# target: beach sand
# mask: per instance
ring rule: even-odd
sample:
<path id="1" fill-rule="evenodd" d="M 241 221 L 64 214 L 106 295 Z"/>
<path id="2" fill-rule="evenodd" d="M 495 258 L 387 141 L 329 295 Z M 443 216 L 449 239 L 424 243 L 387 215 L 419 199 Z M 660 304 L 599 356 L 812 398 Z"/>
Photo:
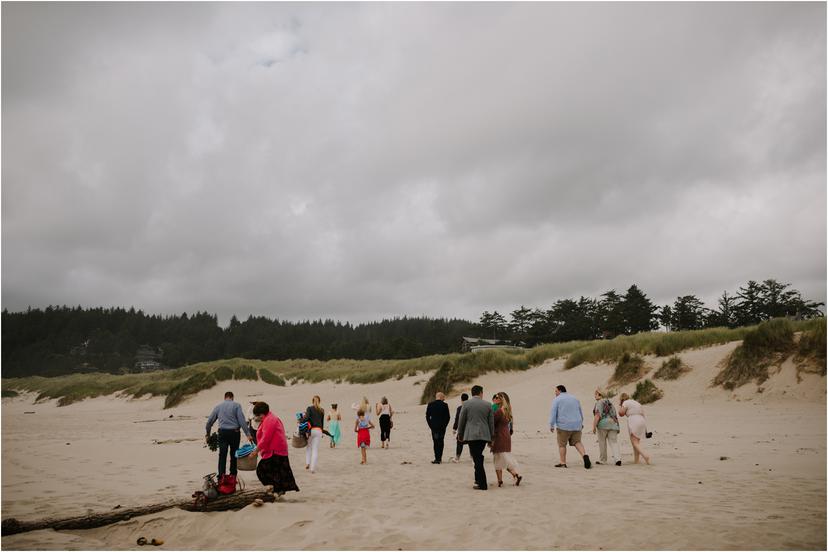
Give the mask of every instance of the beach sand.
<path id="1" fill-rule="evenodd" d="M 634 465 L 624 418 L 620 438 L 624 466 L 598 466 L 586 471 L 573 447 L 568 450 L 568 469 L 553 469 L 559 455 L 547 424 L 554 385 L 562 383 L 582 401 L 589 430 L 594 387 L 607 384 L 613 365 L 583 365 L 564 372 L 562 359 L 523 372 L 493 373 L 479 378 L 486 400 L 499 390 L 511 395 L 515 418 L 513 449 L 524 479 L 518 488 L 504 472 L 504 487 L 498 489 L 490 453 L 485 461 L 490 487 L 486 492 L 472 490 L 473 468 L 466 448 L 458 465 L 448 461 L 455 447 L 449 429 L 443 465 L 432 465 L 432 444 L 419 398 L 429 373 L 371 385 L 322 383 L 277 387 L 260 382 L 229 381 L 164 411 L 162 398 L 128 399 L 111 395 L 59 408 L 54 401 L 34 404 L 31 394 L 2 400 L 2 517 L 25 519 L 82 514 L 188 497 L 200 487 L 202 475 L 216 471 L 216 454 L 203 446 L 205 418 L 227 389 L 234 391 L 237 401 L 265 400 L 292 432 L 295 412 L 305 409 L 314 394 L 321 395 L 324 408 L 337 401 L 344 418 L 342 443 L 332 451 L 325 437 L 321 445 L 317 473 L 305 471 L 305 449 L 290 449 L 290 459 L 301 493 L 289 493 L 279 502 L 233 512 L 199 513 L 171 510 L 85 531 L 37 531 L 2 538 L 2 549 L 135 549 L 138 536 L 163 539 L 165 549 L 826 549 L 826 379 L 806 373 L 798 383 L 795 366 L 786 362 L 761 388 L 749 383 L 735 392 L 709 387 L 718 365 L 736 343 L 679 354 L 693 370 L 676 381 L 656 381 L 665 398 L 644 408 L 654 437 L 644 442 L 654 465 Z M 366 394 L 373 404 L 385 394 L 396 411 L 389 450 L 379 449 L 379 429 L 373 430 L 367 465 L 360 466 L 350 405 Z M 595 436 L 585 432 L 584 443 L 594 462 L 599 454 Z M 468 383 L 447 399 L 452 416 Z M 260 486 L 254 472 L 240 472 L 248 487 Z M 647 358 L 653 372 L 664 359 Z"/>

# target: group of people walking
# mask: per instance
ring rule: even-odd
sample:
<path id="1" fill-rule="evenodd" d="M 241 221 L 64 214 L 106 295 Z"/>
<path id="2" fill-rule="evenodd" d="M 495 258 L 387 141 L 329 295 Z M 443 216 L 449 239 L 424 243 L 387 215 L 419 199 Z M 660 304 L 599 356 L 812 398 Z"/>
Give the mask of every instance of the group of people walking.
<path id="1" fill-rule="evenodd" d="M 251 402 L 247 421 L 240 405 L 234 401 L 233 393 L 228 391 L 223 401 L 214 408 L 207 420 L 206 431 L 208 442 L 212 426 L 218 421 L 218 474 L 223 477 L 227 468 L 226 454 L 230 455 L 230 475 L 237 475 L 236 451 L 239 447 L 242 432 L 256 448 L 253 453 L 258 455 L 257 476 L 263 485 L 272 485 L 278 495 L 299 490 L 289 463 L 287 438 L 283 422 L 271 410 L 267 403 L 260 401 Z M 453 431 L 456 441 L 456 450 L 451 462 L 459 462 L 464 444 L 468 449 L 474 465 L 474 489 L 487 490 L 488 482 L 484 465 L 484 453 L 487 445 L 492 453 L 498 487 L 503 485 L 503 470 L 510 474 L 515 486 L 519 486 L 523 478 L 511 449 L 514 420 L 512 405 L 507 392 L 497 392 L 490 403 L 482 398 L 483 389 L 479 384 L 471 387 L 471 398 L 464 392 L 455 413 Z M 628 430 L 634 453 L 634 463 L 650 463 L 650 457 L 643 451 L 642 440 L 650 436 L 641 404 L 622 392 L 617 413 L 606 391 L 596 388 L 592 422 L 592 433 L 597 434 L 599 449 L 597 464 L 608 464 L 610 456 L 616 467 L 622 464 L 617 438 L 620 431 L 619 416 L 628 418 Z M 584 419 L 580 401 L 561 385 L 557 385 L 549 419 L 549 430 L 556 433 L 560 461 L 555 467 L 566 468 L 567 446 L 573 446 L 582 458 L 585 469 L 591 469 L 592 463 L 582 443 Z M 298 428 L 307 438 L 305 468 L 314 474 L 318 465 L 319 445 L 324 434 L 330 438 L 330 447 L 334 449 L 340 441 L 342 416 L 335 402 L 327 414 L 321 404 L 321 399 L 317 394 L 304 412 L 297 413 Z M 367 398 L 351 405 L 355 413 L 354 430 L 362 464 L 367 464 L 367 450 L 371 445 L 372 414 L 379 419 L 381 448 L 389 448 L 394 411 L 387 398 L 383 397 L 372 409 Z M 434 456 L 433 464 L 442 464 L 446 433 L 451 417 L 444 393 L 438 392 L 426 408 L 425 417 L 432 436 Z"/>

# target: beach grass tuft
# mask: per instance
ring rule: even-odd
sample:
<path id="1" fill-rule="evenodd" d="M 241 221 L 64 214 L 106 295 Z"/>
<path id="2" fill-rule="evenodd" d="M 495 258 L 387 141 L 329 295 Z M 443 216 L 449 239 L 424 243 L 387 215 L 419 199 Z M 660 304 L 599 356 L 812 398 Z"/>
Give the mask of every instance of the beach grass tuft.
<path id="1" fill-rule="evenodd" d="M 642 404 L 646 404 L 655 402 L 663 397 L 663 391 L 659 388 L 649 379 L 637 383 L 635 390 L 632 395 L 632 398 Z"/>
<path id="2" fill-rule="evenodd" d="M 251 380 L 255 381 L 258 380 L 258 370 L 254 367 L 248 364 L 241 364 L 243 365 L 236 366 L 234 370 L 234 378 L 237 380 Z"/>
<path id="3" fill-rule="evenodd" d="M 720 385 L 729 390 L 737 388 L 751 381 L 761 384 L 769 378 L 768 368 L 775 363 L 780 363 L 795 349 L 794 332 L 794 325 L 788 319 L 780 318 L 764 322 L 750 331 L 744 336 L 742 344 L 733 351 L 725 362 L 724 368 L 713 380 L 713 385 Z"/>
<path id="4" fill-rule="evenodd" d="M 654 379 L 674 380 L 677 379 L 684 374 L 690 371 L 690 368 L 677 356 L 673 356 L 662 363 L 661 367 L 653 375 Z"/>
<path id="5" fill-rule="evenodd" d="M 285 387 L 286 383 L 285 379 L 280 375 L 273 372 L 265 368 L 259 369 L 259 378 L 266 383 L 273 385 Z"/>
<path id="6" fill-rule="evenodd" d="M 796 357 L 798 373 L 804 372 L 809 373 L 815 373 L 825 377 L 826 373 L 826 318 L 814 319 L 812 327 L 803 330 L 801 334 L 797 347 Z"/>
<path id="7" fill-rule="evenodd" d="M 644 359 L 637 355 L 624 352 L 621 357 L 611 379 L 614 384 L 619 386 L 628 384 L 637 381 L 646 373 L 646 369 Z"/>
<path id="8" fill-rule="evenodd" d="M 2 391 L 0 391 L 0 395 L 4 398 L 9 397 L 14 397 L 19 396 L 19 392 L 16 391 L 12 389 L 2 389 Z"/>
<path id="9" fill-rule="evenodd" d="M 230 367 L 226 365 L 220 365 L 213 370 L 213 375 L 217 382 L 229 380 L 233 379 L 234 374 L 234 370 Z"/>

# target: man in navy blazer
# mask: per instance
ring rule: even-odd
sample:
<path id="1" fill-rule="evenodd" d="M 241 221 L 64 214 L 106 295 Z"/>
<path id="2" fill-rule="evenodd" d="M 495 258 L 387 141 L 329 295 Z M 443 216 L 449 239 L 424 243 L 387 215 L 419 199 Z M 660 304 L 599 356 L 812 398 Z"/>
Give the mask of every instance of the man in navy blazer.
<path id="1" fill-rule="evenodd" d="M 426 411 L 426 419 L 432 433 L 434 456 L 433 464 L 439 464 L 441 463 L 444 446 L 444 438 L 446 430 L 450 420 L 450 413 L 448 405 L 445 402 L 445 395 L 441 392 L 437 392 L 434 401 L 428 404 Z"/>

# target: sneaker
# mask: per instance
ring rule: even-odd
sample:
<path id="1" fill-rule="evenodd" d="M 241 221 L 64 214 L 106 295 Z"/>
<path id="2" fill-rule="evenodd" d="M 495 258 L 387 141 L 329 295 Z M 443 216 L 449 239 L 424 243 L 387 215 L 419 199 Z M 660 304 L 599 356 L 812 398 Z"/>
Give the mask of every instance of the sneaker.
<path id="1" fill-rule="evenodd" d="M 584 466 L 586 469 L 590 469 L 591 467 L 591 462 L 588 455 L 584 455 L 583 458 Z"/>

